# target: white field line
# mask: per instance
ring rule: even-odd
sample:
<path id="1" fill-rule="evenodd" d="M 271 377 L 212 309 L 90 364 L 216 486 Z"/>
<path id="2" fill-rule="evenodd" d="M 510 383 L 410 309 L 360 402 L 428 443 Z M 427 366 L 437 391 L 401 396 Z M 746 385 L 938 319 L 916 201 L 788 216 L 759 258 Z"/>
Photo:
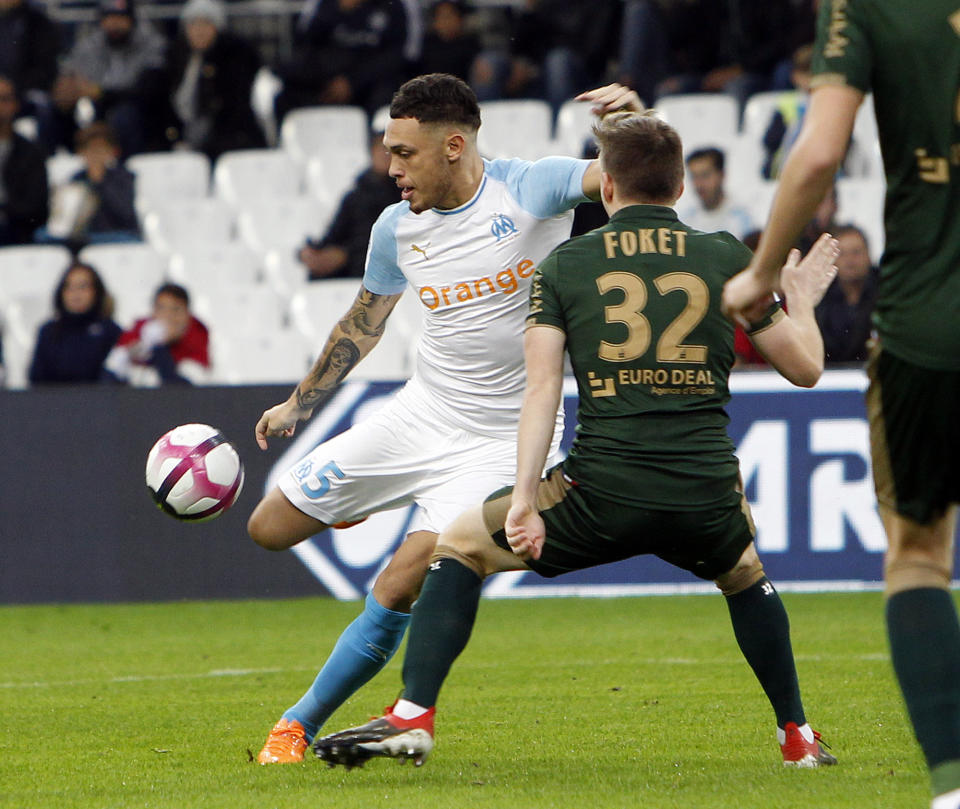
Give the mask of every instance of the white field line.
<path id="1" fill-rule="evenodd" d="M 94 678 L 67 680 L 12 682 L 0 682 L 0 689 L 17 689 L 78 686 L 83 685 L 104 685 L 179 680 L 199 680 L 228 677 L 241 677 L 262 674 L 271 674 L 302 671 L 314 671 L 314 668 L 270 668 L 252 669 L 223 669 L 189 674 L 145 675 L 132 675 L 102 679 Z M 733 654 L 724 658 L 646 657 L 629 660 L 631 664 L 642 665 L 710 666 L 743 662 L 741 658 Z M 801 662 L 824 662 L 834 660 L 848 660 L 866 662 L 889 662 L 888 653 L 868 653 L 857 655 L 796 654 L 795 659 Z M 502 666 L 502 662 L 472 662 L 469 668 L 496 668 Z M 590 660 L 583 663 L 592 667 L 611 663 L 611 660 Z M 577 666 L 576 661 L 565 661 L 564 665 Z"/>

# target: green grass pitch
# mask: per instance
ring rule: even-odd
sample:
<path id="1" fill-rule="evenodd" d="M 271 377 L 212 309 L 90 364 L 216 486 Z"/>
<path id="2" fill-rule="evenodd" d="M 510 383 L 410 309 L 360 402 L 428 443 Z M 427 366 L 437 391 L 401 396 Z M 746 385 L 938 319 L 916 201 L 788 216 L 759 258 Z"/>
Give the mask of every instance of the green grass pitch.
<path id="1" fill-rule="evenodd" d="M 841 761 L 837 767 L 803 772 L 781 767 L 771 710 L 735 644 L 722 597 L 484 601 L 471 643 L 454 668 L 440 699 L 436 749 L 422 769 L 377 759 L 358 771 L 330 770 L 310 754 L 303 765 L 262 767 L 252 762 L 270 726 L 303 691 L 339 633 L 359 607 L 326 599 L 104 606 L 0 607 L 0 807 L 31 809 L 180 809 L 328 807 L 335 809 L 610 807 L 769 809 L 928 806 L 928 786 L 922 759 L 906 722 L 888 660 L 879 593 L 785 595 L 808 716 Z M 393 701 L 399 689 L 400 653 L 383 673 L 342 707 L 327 726 L 328 732 L 365 721 Z"/>

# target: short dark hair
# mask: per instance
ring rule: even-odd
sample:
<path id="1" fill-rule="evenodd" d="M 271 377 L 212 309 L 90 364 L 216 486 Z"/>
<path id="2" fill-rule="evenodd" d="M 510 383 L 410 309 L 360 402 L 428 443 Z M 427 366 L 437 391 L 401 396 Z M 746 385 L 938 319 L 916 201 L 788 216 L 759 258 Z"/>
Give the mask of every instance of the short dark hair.
<path id="1" fill-rule="evenodd" d="M 853 234 L 858 235 L 862 240 L 865 246 L 869 249 L 869 240 L 864 230 L 854 223 L 844 223 L 830 229 L 833 236 L 838 239 L 842 236 Z"/>
<path id="2" fill-rule="evenodd" d="M 96 314 L 97 318 L 102 319 L 109 318 L 113 312 L 113 300 L 106 290 L 105 285 L 100 275 L 92 265 L 79 261 L 72 261 L 63 272 L 53 294 L 53 307 L 58 319 L 63 318 L 66 314 L 66 309 L 63 300 L 63 294 L 68 277 L 73 270 L 80 269 L 87 271 L 90 275 L 94 289 L 94 301 L 89 311 Z"/>
<path id="3" fill-rule="evenodd" d="M 161 295 L 166 294 L 179 300 L 189 307 L 190 299 L 187 290 L 181 285 L 173 283 L 165 283 L 156 290 L 154 297 L 154 302 Z"/>
<path id="4" fill-rule="evenodd" d="M 416 77 L 404 83 L 394 95 L 389 110 L 391 119 L 413 118 L 422 123 L 455 123 L 475 131 L 479 128 L 481 122 L 479 104 L 474 92 L 466 82 L 454 75 L 442 73 L 432 73 Z"/>
<path id="5" fill-rule="evenodd" d="M 119 148 L 119 143 L 113 130 L 106 122 L 98 121 L 90 124 L 86 127 L 77 131 L 75 135 L 75 146 L 77 150 L 81 150 L 96 140 L 102 140 L 108 143 L 115 148 Z"/>
<path id="6" fill-rule="evenodd" d="M 641 113 L 617 112 L 607 115 L 593 126 L 593 132 L 599 146 L 603 169 L 613 178 L 619 193 L 629 200 L 645 202 L 661 202 L 674 199 L 679 195 L 683 180 L 682 144 L 677 131 L 649 111 Z"/>
<path id="7" fill-rule="evenodd" d="M 686 164 L 688 165 L 695 160 L 705 158 L 709 158 L 712 162 L 716 170 L 723 172 L 725 168 L 725 153 L 716 147 L 704 147 L 693 151 L 686 157 Z"/>

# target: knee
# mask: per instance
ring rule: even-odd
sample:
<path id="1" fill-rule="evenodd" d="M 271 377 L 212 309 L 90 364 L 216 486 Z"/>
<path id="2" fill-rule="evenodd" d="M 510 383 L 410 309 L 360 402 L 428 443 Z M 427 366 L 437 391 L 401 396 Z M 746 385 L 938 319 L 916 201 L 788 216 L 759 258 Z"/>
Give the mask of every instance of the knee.
<path id="1" fill-rule="evenodd" d="M 716 586 L 720 589 L 724 596 L 733 596 L 751 587 L 765 576 L 763 566 L 758 556 L 751 546 L 741 557 L 732 569 L 718 577 L 715 581 Z"/>
<path id="2" fill-rule="evenodd" d="M 265 502 L 261 501 L 250 516 L 247 523 L 248 534 L 255 543 L 266 550 L 278 551 L 286 549 L 288 545 L 283 542 L 272 518 Z"/>

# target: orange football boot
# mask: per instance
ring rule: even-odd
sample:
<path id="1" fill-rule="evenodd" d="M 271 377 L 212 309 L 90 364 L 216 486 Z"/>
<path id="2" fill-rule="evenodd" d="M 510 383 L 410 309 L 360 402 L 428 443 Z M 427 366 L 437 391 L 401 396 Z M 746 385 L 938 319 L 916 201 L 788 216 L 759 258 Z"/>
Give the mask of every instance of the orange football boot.
<path id="1" fill-rule="evenodd" d="M 258 762 L 262 765 L 269 764 L 298 763 L 303 761 L 304 753 L 308 746 L 304 728 L 298 721 L 281 718 L 271 730 L 264 746 L 258 756 Z"/>

